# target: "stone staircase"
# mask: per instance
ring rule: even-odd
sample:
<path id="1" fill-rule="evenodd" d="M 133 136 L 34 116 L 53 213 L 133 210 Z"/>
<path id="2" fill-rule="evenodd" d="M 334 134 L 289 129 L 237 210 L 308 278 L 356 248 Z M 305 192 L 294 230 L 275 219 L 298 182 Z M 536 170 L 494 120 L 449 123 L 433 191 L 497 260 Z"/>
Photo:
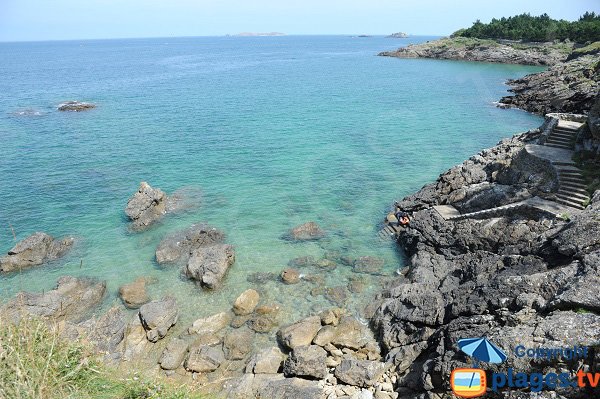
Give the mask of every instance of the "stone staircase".
<path id="1" fill-rule="evenodd" d="M 586 188 L 585 180 L 580 170 L 574 163 L 564 162 L 552 162 L 558 174 L 559 186 L 558 192 L 556 194 L 556 201 L 567 206 L 578 209 L 583 209 L 585 208 L 584 204 L 590 200 L 590 198 Z"/>
<path id="2" fill-rule="evenodd" d="M 552 147 L 573 150 L 575 145 L 576 138 L 578 126 L 573 124 L 564 124 L 558 123 L 554 128 L 544 143 L 544 145 Z"/>
<path id="3" fill-rule="evenodd" d="M 475 219 L 480 218 L 489 218 L 501 216 L 512 210 L 512 211 L 525 208 L 530 206 L 524 202 L 516 202 L 518 203 L 513 203 L 502 206 L 495 207 L 478 211 L 455 215 L 447 217 L 446 221 L 447 220 L 459 220 L 471 218 Z"/>
<path id="4" fill-rule="evenodd" d="M 395 226 L 388 223 L 378 232 L 378 236 L 380 240 L 385 241 L 389 240 L 391 238 L 395 238 L 398 232 L 399 227 Z"/>

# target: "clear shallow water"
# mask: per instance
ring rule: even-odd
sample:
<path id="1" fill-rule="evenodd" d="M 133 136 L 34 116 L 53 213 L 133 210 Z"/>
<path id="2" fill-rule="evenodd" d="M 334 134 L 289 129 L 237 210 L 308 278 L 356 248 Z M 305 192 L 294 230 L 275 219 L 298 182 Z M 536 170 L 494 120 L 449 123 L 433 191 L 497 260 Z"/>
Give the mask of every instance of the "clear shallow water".
<path id="1" fill-rule="evenodd" d="M 429 38 L 397 39 L 324 36 L 320 37 L 198 38 L 29 43 L 0 43 L 0 142 L 0 251 L 4 253 L 13 246 L 12 225 L 19 240 L 36 231 L 79 237 L 76 249 L 63 260 L 18 274 L 0 276 L 0 299 L 5 300 L 20 290 L 50 290 L 59 276 L 66 274 L 92 276 L 107 280 L 110 293 L 103 307 L 118 303 L 117 287 L 139 276 L 153 276 L 159 281 L 149 287 L 152 298 L 174 294 L 182 305 L 184 323 L 225 309 L 246 287 L 256 286 L 268 301 L 280 303 L 288 320 L 329 305 L 325 297 L 308 293 L 314 286 L 306 282 L 288 287 L 276 281 L 259 287 L 247 282 L 248 275 L 258 271 L 280 272 L 292 258 L 309 254 L 318 258 L 330 250 L 353 257 L 372 255 L 386 259 L 385 277 L 364 276 L 367 289 L 362 295 L 352 294 L 348 306 L 359 311 L 387 277 L 391 279 L 404 260 L 393 244 L 376 241 L 377 228 L 392 201 L 420 188 L 444 170 L 504 137 L 539 125 L 541 118 L 516 110 L 500 110 L 492 104 L 506 92 L 505 80 L 541 70 L 535 67 L 431 60 L 404 60 L 374 56 L 378 52 Z M 154 263 L 154 251 L 162 236 L 203 220 L 225 231 L 238 256 L 221 290 L 206 293 L 181 277 L 177 267 L 161 268 Z M 200 195 L 200 207 L 164 219 L 158 226 L 144 233 L 129 233 L 122 209 L 142 179 L 170 193 L 182 188 Z M 280 238 L 289 228 L 313 219 L 329 232 L 327 240 L 293 244 Z M 74 99 L 98 104 L 97 109 L 80 113 L 59 113 L 55 108 L 61 101 Z M 323 272 L 328 288 L 345 285 L 354 272 L 340 265 L 334 272 Z"/>

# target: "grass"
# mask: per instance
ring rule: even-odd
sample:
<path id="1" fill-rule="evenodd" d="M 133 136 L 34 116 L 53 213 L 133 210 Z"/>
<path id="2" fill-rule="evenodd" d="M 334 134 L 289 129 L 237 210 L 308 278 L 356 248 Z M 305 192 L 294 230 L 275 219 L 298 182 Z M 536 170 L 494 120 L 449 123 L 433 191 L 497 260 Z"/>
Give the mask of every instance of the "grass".
<path id="1" fill-rule="evenodd" d="M 578 48 L 573 50 L 573 54 L 576 55 L 580 56 L 578 55 L 594 54 L 600 52 L 600 41 L 598 41 L 590 44 L 584 47 Z"/>
<path id="2" fill-rule="evenodd" d="M 62 339 L 56 327 L 34 318 L 23 318 L 18 324 L 14 324 L 0 317 L 0 399 L 78 399 L 82 398 L 101 399 L 201 399 L 200 394 L 185 386 L 176 386 L 158 381 L 152 381 L 132 376 L 117 375 L 116 371 L 109 368 L 100 361 L 89 348 L 80 343 Z"/>

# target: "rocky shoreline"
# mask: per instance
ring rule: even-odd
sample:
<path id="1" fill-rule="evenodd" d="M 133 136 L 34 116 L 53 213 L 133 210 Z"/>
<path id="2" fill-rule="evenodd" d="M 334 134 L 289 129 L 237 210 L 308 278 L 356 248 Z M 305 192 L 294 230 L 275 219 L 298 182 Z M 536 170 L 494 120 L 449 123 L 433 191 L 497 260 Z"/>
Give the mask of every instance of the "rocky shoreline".
<path id="1" fill-rule="evenodd" d="M 399 48 L 397 50 L 381 52 L 378 56 L 383 56 L 403 58 L 424 58 L 488 62 L 544 66 L 554 65 L 566 60 L 572 49 L 572 44 L 532 43 L 500 42 L 492 40 L 465 38 L 459 37 L 457 38 L 446 38 L 419 44 L 415 44 Z"/>

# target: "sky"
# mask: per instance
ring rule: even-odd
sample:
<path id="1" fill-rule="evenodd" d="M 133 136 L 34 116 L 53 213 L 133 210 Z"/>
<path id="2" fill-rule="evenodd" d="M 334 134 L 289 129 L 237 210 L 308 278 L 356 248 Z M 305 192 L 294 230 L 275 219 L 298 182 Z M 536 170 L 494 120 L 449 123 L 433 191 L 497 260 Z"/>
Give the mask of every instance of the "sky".
<path id="1" fill-rule="evenodd" d="M 460 28 L 469 26 L 477 19 L 487 22 L 494 17 L 510 16 L 526 12 L 537 15 L 547 12 L 552 18 L 574 20 L 586 11 L 600 12 L 600 0 L 375 0 L 129 0 L 0 0 L 0 41 L 20 41 L 119 38 L 193 36 L 217 36 L 242 32 L 282 32 L 288 34 L 387 34 L 400 31 L 415 35 L 447 35 Z"/>

